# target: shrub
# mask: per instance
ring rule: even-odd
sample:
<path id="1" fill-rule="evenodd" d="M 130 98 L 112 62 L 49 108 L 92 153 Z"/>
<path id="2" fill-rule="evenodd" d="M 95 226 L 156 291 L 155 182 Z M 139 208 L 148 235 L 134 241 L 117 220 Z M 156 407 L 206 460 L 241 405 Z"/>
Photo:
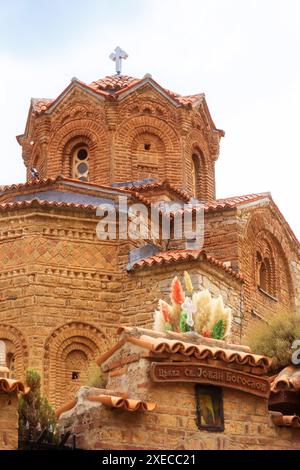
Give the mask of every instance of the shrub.
<path id="1" fill-rule="evenodd" d="M 299 316 L 294 314 L 280 313 L 265 322 L 259 320 L 255 320 L 249 325 L 248 332 L 244 339 L 244 343 L 250 346 L 253 353 L 258 354 L 265 355 L 273 359 L 271 370 L 275 372 L 291 363 L 291 357 L 293 352 L 292 345 L 295 340 L 300 339 L 300 320 Z"/>
<path id="2" fill-rule="evenodd" d="M 41 378 L 38 372 L 32 369 L 27 369 L 25 377 L 25 380 L 30 389 L 29 393 L 24 396 L 20 396 L 19 403 L 19 433 L 20 439 L 25 440 L 27 437 L 28 427 L 32 439 L 35 440 L 40 433 L 39 426 L 43 431 L 45 428 L 50 429 L 54 432 L 56 428 L 56 419 L 54 410 L 46 398 L 41 395 Z"/>

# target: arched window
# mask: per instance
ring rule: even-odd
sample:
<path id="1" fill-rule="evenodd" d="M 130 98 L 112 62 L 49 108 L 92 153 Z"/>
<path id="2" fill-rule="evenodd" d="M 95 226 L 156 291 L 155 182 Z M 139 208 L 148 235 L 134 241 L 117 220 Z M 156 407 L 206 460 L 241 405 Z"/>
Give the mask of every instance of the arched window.
<path id="1" fill-rule="evenodd" d="M 72 176 L 74 179 L 78 179 L 82 181 L 88 181 L 89 179 L 89 152 L 87 147 L 85 146 L 79 146 L 73 151 L 72 158 Z"/>
<path id="2" fill-rule="evenodd" d="M 276 293 L 275 282 L 275 266 L 271 259 L 267 255 L 263 256 L 260 252 L 257 252 L 257 260 L 256 264 L 257 268 L 257 280 L 259 289 L 264 292 L 274 297 Z"/>
<path id="3" fill-rule="evenodd" d="M 200 170 L 200 157 L 198 154 L 194 153 L 192 156 L 192 178 L 193 196 L 199 199 L 201 199 L 201 184 L 200 177 L 201 179 Z"/>

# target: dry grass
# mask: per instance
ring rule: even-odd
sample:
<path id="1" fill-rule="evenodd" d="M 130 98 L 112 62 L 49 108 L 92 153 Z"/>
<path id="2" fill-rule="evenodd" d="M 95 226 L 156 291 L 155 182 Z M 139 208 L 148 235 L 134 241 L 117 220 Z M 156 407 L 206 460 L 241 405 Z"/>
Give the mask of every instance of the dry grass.
<path id="1" fill-rule="evenodd" d="M 254 320 L 250 325 L 247 333 L 243 340 L 244 344 L 249 345 L 253 353 L 265 355 L 273 359 L 272 371 L 275 372 L 291 363 L 291 357 L 293 352 L 292 345 L 295 340 L 300 339 L 300 315 L 281 313 L 272 318 L 266 319 L 266 323 L 260 320 Z"/>
<path id="2" fill-rule="evenodd" d="M 107 380 L 107 379 L 106 375 L 101 372 L 100 368 L 96 363 L 92 363 L 89 368 L 88 373 L 88 378 L 87 385 L 91 387 L 102 388 L 106 388 Z"/>

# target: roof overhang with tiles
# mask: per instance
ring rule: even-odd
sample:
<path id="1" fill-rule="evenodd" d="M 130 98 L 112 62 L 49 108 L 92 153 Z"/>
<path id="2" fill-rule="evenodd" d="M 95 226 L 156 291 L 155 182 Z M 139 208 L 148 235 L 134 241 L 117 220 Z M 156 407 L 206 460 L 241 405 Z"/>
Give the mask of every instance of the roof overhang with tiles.
<path id="1" fill-rule="evenodd" d="M 101 367 L 102 371 L 109 374 L 117 374 L 117 370 L 132 363 L 147 359 L 151 364 L 151 377 L 154 382 L 189 382 L 209 384 L 240 390 L 264 398 L 268 398 L 270 391 L 270 383 L 267 375 L 272 360 L 264 356 L 253 354 L 248 347 L 232 345 L 222 341 L 205 338 L 194 333 L 184 334 L 169 332 L 164 333 L 142 328 L 123 327 L 118 330 L 120 339 L 111 349 L 98 358 L 97 362 Z M 164 369 L 160 375 L 159 369 Z"/>
<path id="2" fill-rule="evenodd" d="M 143 88 L 148 87 L 155 91 L 169 103 L 176 108 L 199 109 L 201 106 L 211 129 L 219 134 L 219 137 L 224 137 L 225 133 L 223 130 L 217 129 L 211 116 L 204 94 L 202 93 L 194 95 L 182 96 L 163 87 L 150 76 L 146 75 L 144 78 L 140 79 L 124 76 L 117 77 L 115 76 L 109 76 L 94 82 L 87 84 L 77 78 L 73 78 L 70 83 L 57 98 L 53 99 L 47 98 L 32 98 L 24 134 L 17 136 L 17 142 L 21 145 L 28 135 L 31 125 L 32 119 L 43 114 L 48 115 L 52 113 L 68 95 L 72 93 L 74 89 L 78 89 L 84 93 L 86 93 L 101 102 L 107 101 L 114 102 L 122 101 L 132 94 L 139 91 Z"/>

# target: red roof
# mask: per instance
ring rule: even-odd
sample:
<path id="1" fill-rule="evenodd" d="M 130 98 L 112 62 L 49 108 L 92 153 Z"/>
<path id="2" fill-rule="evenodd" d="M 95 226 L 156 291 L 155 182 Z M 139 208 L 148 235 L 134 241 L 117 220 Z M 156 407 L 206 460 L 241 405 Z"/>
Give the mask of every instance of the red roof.
<path id="1" fill-rule="evenodd" d="M 207 255 L 204 250 L 169 250 L 171 251 L 160 252 L 152 256 L 143 259 L 137 262 L 131 266 L 130 271 L 133 271 L 147 267 L 160 266 L 177 262 L 204 261 L 206 261 L 215 266 L 220 268 L 237 279 L 243 282 L 243 277 L 240 273 L 236 272 L 230 268 L 224 263 L 218 260 L 211 256 Z"/>
<path id="2" fill-rule="evenodd" d="M 108 76 L 93 82 L 90 84 L 86 84 L 76 79 L 73 80 L 76 81 L 86 88 L 94 91 L 106 97 L 117 96 L 122 93 L 150 78 L 152 82 L 171 98 L 180 105 L 187 106 L 191 105 L 204 98 L 204 94 L 200 94 L 184 96 L 166 89 L 157 84 L 149 75 L 141 79 L 122 75 L 120 76 L 113 75 L 115 76 Z M 42 99 L 36 98 L 32 100 L 33 113 L 40 114 L 47 110 L 57 99 L 49 99 L 44 98 Z"/>
<path id="3" fill-rule="evenodd" d="M 205 203 L 205 210 L 210 211 L 214 210 L 227 209 L 231 209 L 236 207 L 239 205 L 254 202 L 260 199 L 265 198 L 271 196 L 269 192 L 260 193 L 244 195 L 212 200 Z"/>
<path id="4" fill-rule="evenodd" d="M 107 76 L 103 78 L 93 82 L 89 85 L 90 87 L 95 89 L 98 90 L 109 91 L 107 90 L 113 91 L 117 91 L 138 83 L 142 80 L 140 79 L 123 75 L 115 75 L 113 76 Z"/>
<path id="5" fill-rule="evenodd" d="M 162 189 L 166 189 L 175 194 L 186 202 L 189 202 L 191 198 L 189 194 L 186 191 L 179 189 L 172 184 L 171 185 L 168 181 L 164 181 L 162 182 L 158 182 L 148 183 L 140 185 L 137 185 L 127 186 L 123 188 L 133 193 L 137 192 L 138 193 L 161 190 Z"/>

